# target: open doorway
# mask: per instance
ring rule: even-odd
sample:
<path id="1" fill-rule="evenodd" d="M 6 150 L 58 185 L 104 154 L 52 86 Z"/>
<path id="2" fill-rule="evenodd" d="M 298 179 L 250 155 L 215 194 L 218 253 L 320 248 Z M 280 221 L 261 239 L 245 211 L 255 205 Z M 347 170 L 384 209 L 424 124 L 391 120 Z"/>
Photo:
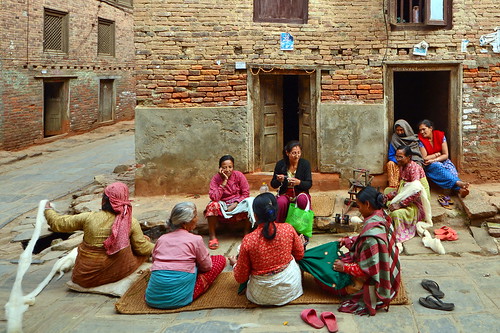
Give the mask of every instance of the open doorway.
<path id="1" fill-rule="evenodd" d="M 392 124 L 399 119 L 406 119 L 415 132 L 418 133 L 418 123 L 424 119 L 430 119 L 434 124 L 434 128 L 445 132 L 452 161 L 459 167 L 462 157 L 460 104 L 461 96 L 461 73 L 459 65 L 446 65 L 442 64 L 428 65 L 401 65 L 387 66 L 386 94 L 388 99 L 389 138 L 392 136 Z"/>
<path id="2" fill-rule="evenodd" d="M 313 170 L 317 170 L 317 151 L 315 135 L 316 131 L 314 118 L 316 113 L 315 107 L 316 103 L 314 99 L 315 93 L 315 76 L 303 71 L 286 71 L 288 72 L 258 75 L 258 79 L 252 84 L 254 91 L 252 92 L 254 108 L 254 132 L 255 170 L 272 171 L 276 162 L 282 158 L 282 149 L 289 140 L 299 140 L 303 149 L 303 157 L 309 161 Z"/>
<path id="3" fill-rule="evenodd" d="M 44 103 L 44 137 L 59 135 L 67 132 L 69 126 L 67 112 L 67 106 L 68 86 L 66 81 L 43 81 Z"/>

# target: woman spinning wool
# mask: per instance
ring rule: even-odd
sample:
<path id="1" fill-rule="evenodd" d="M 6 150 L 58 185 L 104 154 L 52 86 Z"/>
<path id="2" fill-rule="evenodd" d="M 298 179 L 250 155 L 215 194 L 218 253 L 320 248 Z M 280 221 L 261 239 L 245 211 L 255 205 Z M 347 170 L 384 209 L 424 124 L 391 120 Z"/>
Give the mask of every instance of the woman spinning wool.
<path id="1" fill-rule="evenodd" d="M 304 210 L 311 201 L 309 190 L 312 186 L 312 177 L 310 163 L 305 159 L 301 159 L 302 150 L 299 141 L 291 141 L 284 147 L 283 154 L 283 159 L 277 162 L 271 182 L 272 188 L 279 188 L 277 201 L 278 203 L 278 209 L 277 222 L 285 222 L 290 202 L 296 202 L 297 207 Z"/>
<path id="2" fill-rule="evenodd" d="M 435 130 L 431 121 L 425 119 L 419 123 L 419 131 L 420 149 L 424 162 L 425 174 L 435 183 L 445 189 L 452 189 L 458 191 L 461 197 L 466 197 L 469 193 L 469 183 L 464 182 L 459 179 L 457 170 L 449 158 L 447 141 L 444 132 Z"/>
<path id="3" fill-rule="evenodd" d="M 219 161 L 219 172 L 211 179 L 209 194 L 211 201 L 207 206 L 205 212 L 205 216 L 207 219 L 209 230 L 209 249 L 214 250 L 219 247 L 219 243 L 216 237 L 216 227 L 219 220 L 226 222 L 245 222 L 245 235 L 250 231 L 250 224 L 248 210 L 248 201 L 242 202 L 249 197 L 249 184 L 243 173 L 234 169 L 234 158 L 230 155 L 223 155 Z M 232 215 L 226 218 L 228 214 Z"/>
<path id="4" fill-rule="evenodd" d="M 398 251 L 395 246 L 395 238 L 390 219 L 382 210 L 384 198 L 375 188 L 368 186 L 360 191 L 357 195 L 356 202 L 364 219 L 364 223 L 358 236 L 340 239 L 340 246 L 345 245 L 350 251 L 341 259 L 335 260 L 333 267 L 334 271 L 343 272 L 352 276 L 354 284 L 340 290 L 329 288 L 332 293 L 339 295 L 351 294 L 351 298 L 343 302 L 339 308 L 340 312 L 375 315 L 377 309 L 389 306 L 390 301 L 396 296 L 400 285 L 400 267 Z"/>
<path id="5" fill-rule="evenodd" d="M 107 186 L 104 191 L 102 202 L 102 210 L 98 212 L 88 212 L 75 215 L 60 215 L 53 210 L 48 202 L 45 211 L 47 222 L 54 232 L 72 232 L 78 230 L 84 230 L 83 242 L 79 246 L 71 281 L 85 288 L 90 288 L 118 281 L 126 277 L 135 271 L 151 254 L 154 245 L 143 234 L 138 221 L 132 217 L 132 208 L 129 198 L 129 190 L 125 184 L 117 182 Z"/>
<path id="6" fill-rule="evenodd" d="M 257 228 L 243 238 L 238 257 L 229 257 L 230 263 L 234 268 L 234 275 L 237 282 L 244 283 L 248 280 L 246 295 L 251 302 L 262 305 L 283 305 L 288 303 L 302 295 L 301 271 L 296 261 L 302 259 L 304 252 L 304 237 L 298 235 L 293 227 L 289 223 L 275 223 L 278 208 L 275 196 L 268 192 L 257 196 L 253 203 L 253 208 L 257 221 Z"/>
<path id="7" fill-rule="evenodd" d="M 226 265 L 226 259 L 223 255 L 210 256 L 208 250 L 205 246 L 201 236 L 192 234 L 191 231 L 195 229 L 198 219 L 196 207 L 193 202 L 182 202 L 173 207 L 169 221 L 169 226 L 172 231 L 160 237 L 157 242 L 153 252 L 153 264 L 151 268 L 151 274 L 146 291 L 145 299 L 147 304 L 152 307 L 166 309 L 178 308 L 189 304 L 203 294 L 210 286 Z"/>

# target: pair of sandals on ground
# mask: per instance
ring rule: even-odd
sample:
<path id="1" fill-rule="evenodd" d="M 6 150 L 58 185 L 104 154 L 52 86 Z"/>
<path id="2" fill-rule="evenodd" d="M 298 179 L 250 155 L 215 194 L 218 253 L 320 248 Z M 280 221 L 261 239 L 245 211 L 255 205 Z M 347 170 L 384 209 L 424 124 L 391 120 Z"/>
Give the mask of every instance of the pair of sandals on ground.
<path id="1" fill-rule="evenodd" d="M 425 279 L 421 283 L 422 287 L 427 290 L 432 294 L 430 296 L 424 297 L 419 298 L 419 303 L 423 306 L 432 309 L 447 311 L 452 311 L 454 308 L 454 303 L 446 303 L 441 300 L 446 295 L 440 289 L 438 284 L 434 281 Z"/>
<path id="2" fill-rule="evenodd" d="M 317 329 L 320 329 L 326 326 L 329 332 L 338 332 L 338 325 L 336 320 L 336 316 L 331 312 L 322 312 L 318 318 L 318 316 L 315 309 L 306 309 L 301 312 L 301 316 L 302 320 L 311 326 Z"/>

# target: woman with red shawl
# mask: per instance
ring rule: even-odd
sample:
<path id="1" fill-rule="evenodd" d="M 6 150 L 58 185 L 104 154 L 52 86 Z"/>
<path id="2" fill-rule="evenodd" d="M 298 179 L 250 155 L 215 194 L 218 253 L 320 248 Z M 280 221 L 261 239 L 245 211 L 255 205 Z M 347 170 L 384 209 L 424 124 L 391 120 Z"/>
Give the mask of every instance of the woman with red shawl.
<path id="1" fill-rule="evenodd" d="M 79 245 L 78 253 L 72 275 L 72 281 L 84 288 L 90 288 L 118 281 L 126 277 L 132 273 L 150 256 L 154 246 L 143 234 L 138 221 L 132 217 L 132 208 L 130 200 L 128 187 L 124 183 L 117 182 L 107 186 L 104 191 L 102 202 L 102 210 L 98 212 L 88 212 L 75 215 L 60 215 L 53 210 L 48 202 L 45 211 L 45 216 L 51 229 L 56 232 L 72 232 L 78 230 L 84 230 L 83 242 Z"/>
<path id="2" fill-rule="evenodd" d="M 427 176 L 429 178 L 440 187 L 446 189 L 450 189 L 458 191 L 461 197 L 466 197 L 469 193 L 469 183 L 464 182 L 459 179 L 457 169 L 449 159 L 448 146 L 444 132 L 434 129 L 431 121 L 425 119 L 419 123 L 418 127 L 419 129 L 420 150 L 424 161 L 424 169 Z"/>

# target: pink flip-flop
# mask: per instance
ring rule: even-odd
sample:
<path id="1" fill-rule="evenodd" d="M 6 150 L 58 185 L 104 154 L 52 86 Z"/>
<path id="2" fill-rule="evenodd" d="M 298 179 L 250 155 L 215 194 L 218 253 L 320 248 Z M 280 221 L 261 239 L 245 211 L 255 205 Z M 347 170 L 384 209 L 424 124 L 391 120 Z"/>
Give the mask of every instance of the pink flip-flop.
<path id="1" fill-rule="evenodd" d="M 300 317 L 301 315 L 302 320 L 313 327 L 318 329 L 323 328 L 325 324 L 319 319 L 315 310 L 313 309 L 306 309 L 302 311 Z"/>
<path id="2" fill-rule="evenodd" d="M 324 322 L 329 332 L 337 332 L 338 330 L 338 325 L 336 320 L 336 316 L 331 312 L 322 312 L 320 316 L 322 321 Z"/>

